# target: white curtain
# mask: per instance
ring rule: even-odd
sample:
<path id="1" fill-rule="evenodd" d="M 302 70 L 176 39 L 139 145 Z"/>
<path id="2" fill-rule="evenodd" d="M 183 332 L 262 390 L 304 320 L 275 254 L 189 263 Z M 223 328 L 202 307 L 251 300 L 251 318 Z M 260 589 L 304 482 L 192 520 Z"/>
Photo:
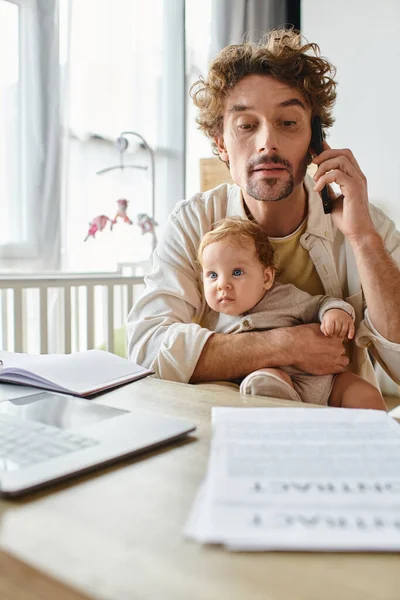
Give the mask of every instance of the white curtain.
<path id="1" fill-rule="evenodd" d="M 62 102 L 59 54 L 59 0 L 37 0 L 29 6 L 29 16 L 32 20 L 31 36 L 26 56 L 30 71 L 33 75 L 36 67 L 39 71 L 39 77 L 35 77 L 38 87 L 30 122 L 34 146 L 29 154 L 29 159 L 35 157 L 37 170 L 32 200 L 35 206 L 35 227 L 37 234 L 39 256 L 42 268 L 55 269 L 60 265 L 60 227 L 61 187 L 60 183 L 61 161 L 61 124 Z"/>
<path id="2" fill-rule="evenodd" d="M 8 244 L 1 246 L 0 266 L 23 268 L 33 270 L 58 268 L 60 259 L 60 213 L 61 105 L 59 54 L 59 0 L 32 0 L 18 3 L 19 17 L 18 35 L 19 39 L 19 72 L 15 96 L 18 109 L 18 135 L 6 141 L 10 148 L 18 147 L 18 164 L 15 170 L 16 183 L 19 193 L 12 208 L 14 212 L 11 222 L 18 223 L 18 230 L 11 234 Z"/>
<path id="3" fill-rule="evenodd" d="M 244 41 L 256 41 L 268 30 L 280 25 L 284 25 L 286 21 L 286 3 L 282 0 L 213 0 L 213 7 L 211 57 L 213 57 L 224 47 L 230 44 L 238 44 Z"/>

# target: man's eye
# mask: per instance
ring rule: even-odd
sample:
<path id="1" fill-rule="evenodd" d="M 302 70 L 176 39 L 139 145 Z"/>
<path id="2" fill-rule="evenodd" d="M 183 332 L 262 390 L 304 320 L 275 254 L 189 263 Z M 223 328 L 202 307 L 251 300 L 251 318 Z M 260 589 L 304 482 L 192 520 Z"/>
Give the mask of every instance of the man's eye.
<path id="1" fill-rule="evenodd" d="M 242 269 L 235 269 L 233 270 L 233 274 L 236 278 L 237 277 L 243 274 L 243 273 Z"/>
<path id="2" fill-rule="evenodd" d="M 286 128 L 292 127 L 296 125 L 298 123 L 295 121 L 285 120 L 287 121 L 282 121 L 283 126 Z"/>
<path id="3" fill-rule="evenodd" d="M 243 123 L 238 125 L 238 128 L 242 130 L 251 130 L 254 126 L 253 124 L 247 123 Z"/>

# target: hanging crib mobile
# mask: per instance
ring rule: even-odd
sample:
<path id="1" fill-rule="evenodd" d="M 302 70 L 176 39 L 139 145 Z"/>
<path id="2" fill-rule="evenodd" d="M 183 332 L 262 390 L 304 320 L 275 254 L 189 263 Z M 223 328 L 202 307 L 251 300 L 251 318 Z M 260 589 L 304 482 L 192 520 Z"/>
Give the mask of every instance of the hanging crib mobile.
<path id="1" fill-rule="evenodd" d="M 157 242 L 156 238 L 155 227 L 157 224 L 154 218 L 155 208 L 155 169 L 154 152 L 141 135 L 135 132 L 126 131 L 121 133 L 114 144 L 120 155 L 120 160 L 119 164 L 104 168 L 96 172 L 100 175 L 113 170 L 134 169 L 149 170 L 148 166 L 129 164 L 124 164 L 124 159 L 123 154 L 128 147 L 128 141 L 125 136 L 130 135 L 138 137 L 141 142 L 141 146 L 149 153 L 150 173 L 151 199 L 151 214 L 143 213 L 138 213 L 136 223 L 140 227 L 142 234 L 150 233 L 152 236 L 152 250 L 154 250 Z M 129 200 L 125 199 L 117 199 L 117 210 L 113 219 L 105 215 L 99 215 L 93 218 L 89 224 L 89 229 L 84 241 L 87 241 L 89 237 L 95 238 L 95 234 L 104 230 L 108 222 L 110 222 L 110 230 L 112 231 L 115 224 L 120 220 L 124 223 L 130 225 L 135 224 L 127 213 Z"/>

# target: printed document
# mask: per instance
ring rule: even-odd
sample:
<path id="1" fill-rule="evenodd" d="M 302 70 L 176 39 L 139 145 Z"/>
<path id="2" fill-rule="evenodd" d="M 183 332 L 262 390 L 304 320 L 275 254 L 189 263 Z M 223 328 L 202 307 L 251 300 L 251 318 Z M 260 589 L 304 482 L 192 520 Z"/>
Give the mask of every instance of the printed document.
<path id="1" fill-rule="evenodd" d="M 214 429 L 207 475 L 196 499 L 185 530 L 186 535 L 200 542 L 222 544 L 233 550 L 377 551 L 400 551 L 400 425 L 383 411 L 342 409 L 278 408 L 213 408 L 213 423 Z"/>

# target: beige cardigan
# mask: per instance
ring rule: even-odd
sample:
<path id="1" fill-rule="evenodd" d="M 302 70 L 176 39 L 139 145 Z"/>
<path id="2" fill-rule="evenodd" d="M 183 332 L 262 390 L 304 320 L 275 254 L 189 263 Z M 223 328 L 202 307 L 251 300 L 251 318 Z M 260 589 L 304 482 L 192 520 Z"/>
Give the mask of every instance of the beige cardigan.
<path id="1" fill-rule="evenodd" d="M 211 229 L 213 223 L 228 216 L 240 216 L 246 219 L 241 190 L 237 185 L 224 184 L 214 189 L 177 204 L 169 219 L 165 232 L 153 255 L 153 271 L 145 278 L 146 288 L 144 294 L 132 309 L 128 318 L 129 356 L 134 361 L 146 367 L 153 368 L 158 378 L 188 383 L 205 344 L 213 332 L 202 326 L 207 309 L 202 290 L 199 267 L 196 262 L 197 247 L 202 236 Z M 300 238 L 301 245 L 308 250 L 325 290 L 326 295 L 345 299 L 355 309 L 357 332 L 356 339 L 352 346 L 351 369 L 376 385 L 376 377 L 366 349 L 368 347 L 392 378 L 400 383 L 400 344 L 395 344 L 385 339 L 375 330 L 368 317 L 352 250 L 340 231 L 334 228 L 330 215 L 324 214 L 320 197 L 313 189 L 313 181 L 306 175 L 305 184 L 308 192 L 309 208 L 306 231 Z M 370 204 L 370 212 L 376 228 L 384 240 L 388 251 L 396 262 L 400 265 L 400 233 L 396 231 L 394 223 L 381 211 Z"/>

